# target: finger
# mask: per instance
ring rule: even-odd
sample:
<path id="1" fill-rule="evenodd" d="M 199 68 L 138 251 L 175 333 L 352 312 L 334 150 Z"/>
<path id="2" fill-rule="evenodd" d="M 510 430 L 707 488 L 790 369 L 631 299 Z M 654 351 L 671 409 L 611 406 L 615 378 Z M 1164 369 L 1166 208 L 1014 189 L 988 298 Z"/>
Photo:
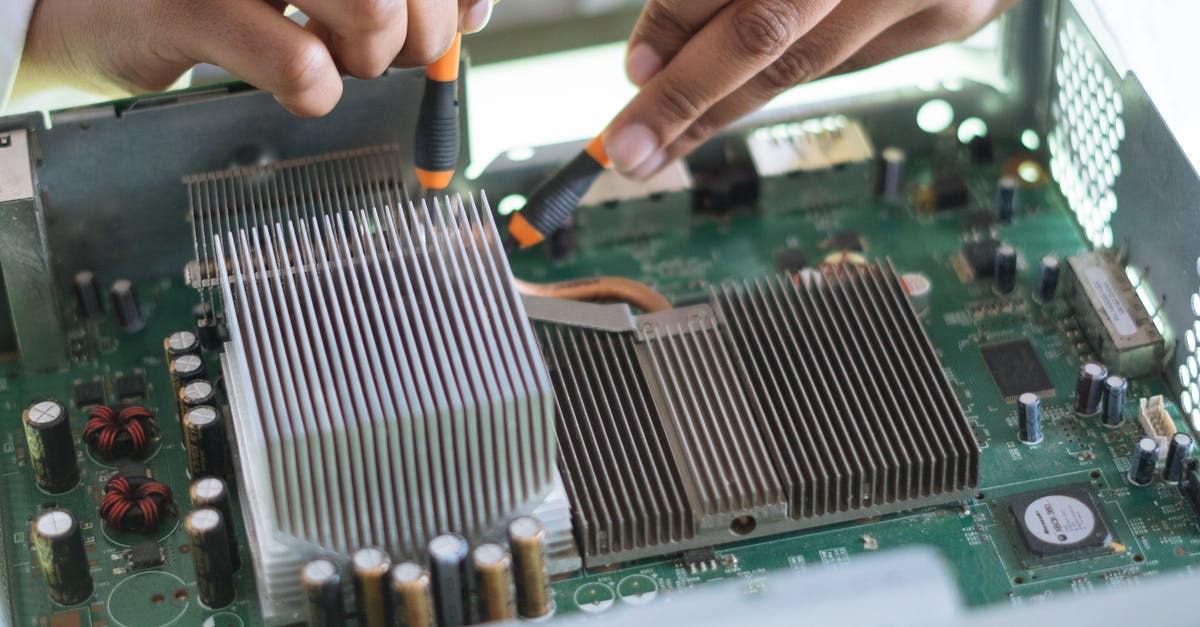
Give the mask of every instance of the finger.
<path id="1" fill-rule="evenodd" d="M 791 0 L 749 0 L 728 5 L 688 42 L 665 68 L 647 83 L 604 133 L 604 146 L 616 169 L 624 174 L 632 172 L 680 135 L 711 107 L 771 64 L 801 36 L 809 31 L 837 4 L 837 0 L 814 0 L 802 3 Z"/>
<path id="2" fill-rule="evenodd" d="M 276 11 L 266 3 L 235 0 L 213 0 L 205 2 L 170 3 L 172 13 L 157 21 L 168 26 L 160 31 L 165 54 L 189 65 L 202 62 L 219 65 L 250 84 L 272 94 L 286 108 L 299 116 L 314 117 L 329 113 L 342 95 L 342 81 L 328 49 L 319 38 Z M 184 6 L 185 15 L 177 14 Z"/>
<path id="3" fill-rule="evenodd" d="M 442 56 L 450 47 L 458 31 L 460 18 L 458 4 L 444 0 L 408 0 L 408 34 L 404 46 L 392 61 L 392 66 L 411 67 L 428 65 Z"/>
<path id="4" fill-rule="evenodd" d="M 723 8 L 732 0 L 651 0 L 646 5 L 634 28 L 629 42 L 626 60 L 626 74 L 635 85 L 642 86 L 669 62 L 695 33 L 701 29 Z"/>
<path id="5" fill-rule="evenodd" d="M 293 0 L 294 5 L 329 32 L 329 43 L 339 64 L 348 73 L 359 78 L 373 78 L 382 74 L 405 44 L 406 33 L 408 29 L 405 0 Z"/>
<path id="6" fill-rule="evenodd" d="M 912 37 L 915 42 L 928 41 L 937 36 L 921 33 L 920 14 L 912 15 L 912 9 L 898 3 L 881 3 L 869 2 L 858 4 L 851 2 L 840 6 L 761 73 L 707 111 L 665 150 L 647 160 L 632 175 L 639 178 L 650 177 L 668 163 L 691 152 L 723 128 L 754 111 L 782 92 L 796 85 L 827 75 L 841 66 L 880 36 L 896 30 L 896 38 Z"/>
<path id="7" fill-rule="evenodd" d="M 493 11 L 495 0 L 460 0 L 460 31 L 464 34 L 473 34 L 483 30 L 490 21 Z"/>

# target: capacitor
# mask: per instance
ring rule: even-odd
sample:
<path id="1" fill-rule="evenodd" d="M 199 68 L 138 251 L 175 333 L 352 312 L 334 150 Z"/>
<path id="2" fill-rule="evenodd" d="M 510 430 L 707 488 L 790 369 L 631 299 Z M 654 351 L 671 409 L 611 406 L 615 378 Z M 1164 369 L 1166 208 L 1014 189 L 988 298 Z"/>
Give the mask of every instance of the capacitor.
<path id="1" fill-rule="evenodd" d="M 1103 382 L 1108 377 L 1108 372 L 1105 366 L 1097 362 L 1085 362 L 1080 367 L 1074 394 L 1073 408 L 1076 414 L 1084 417 L 1096 415 L 1101 409 L 1103 394 Z"/>
<path id="2" fill-rule="evenodd" d="M 206 377 L 206 369 L 203 358 L 198 354 L 185 354 L 169 361 L 169 368 L 172 381 L 176 394 L 188 382 Z"/>
<path id="3" fill-rule="evenodd" d="M 1125 378 L 1117 375 L 1110 375 L 1104 379 L 1102 409 L 1101 419 L 1104 424 L 1111 427 L 1120 426 L 1124 421 L 1124 410 L 1128 383 Z"/>
<path id="4" fill-rule="evenodd" d="M 1033 393 L 1027 392 L 1020 395 L 1017 400 L 1017 413 L 1019 438 L 1023 443 L 1034 444 L 1042 441 L 1040 397 Z"/>
<path id="5" fill-rule="evenodd" d="M 202 348 L 196 334 L 189 331 L 177 331 L 172 333 L 164 339 L 163 344 L 164 352 L 168 363 L 183 355 L 192 354 L 198 354 Z"/>
<path id="6" fill-rule="evenodd" d="M 1052 255 L 1046 255 L 1041 259 L 1035 297 L 1038 302 L 1045 303 L 1051 302 L 1054 298 L 1058 285 L 1060 273 L 1060 262 L 1058 258 Z"/>
<path id="7" fill-rule="evenodd" d="M 231 549 L 225 522 L 219 510 L 209 507 L 204 507 L 190 512 L 185 519 L 184 525 L 190 541 L 190 554 L 194 562 L 196 581 L 200 601 L 208 608 L 215 609 L 226 607 L 232 603 L 235 597 L 235 590 L 233 580 L 234 570 L 230 561 Z"/>
<path id="8" fill-rule="evenodd" d="M 516 619 L 515 595 L 510 555 L 502 546 L 492 543 L 478 545 L 472 552 L 472 564 L 475 572 L 476 590 L 478 601 L 479 621 L 486 622 Z"/>
<path id="9" fill-rule="evenodd" d="M 307 563 L 301 570 L 301 585 L 304 592 L 307 610 L 308 626 L 313 627 L 341 627 L 347 624 L 342 579 L 337 564 L 328 559 L 318 558 Z"/>
<path id="10" fill-rule="evenodd" d="M 878 190 L 883 199 L 888 202 L 897 202 L 901 197 L 903 190 L 903 172 L 906 159 L 905 151 L 897 147 L 888 147 L 881 150 L 880 157 Z"/>
<path id="11" fill-rule="evenodd" d="M 203 405 L 215 405 L 216 388 L 211 382 L 206 379 L 198 379 L 185 383 L 179 391 L 178 400 L 182 413 L 186 413 L 188 409 Z"/>
<path id="12" fill-rule="evenodd" d="M 30 461 L 38 487 L 47 492 L 55 494 L 70 490 L 79 483 L 80 473 L 67 411 L 62 404 L 54 400 L 41 400 L 33 403 L 22 412 L 22 421 Z"/>
<path id="13" fill-rule="evenodd" d="M 996 210 L 997 222 L 1004 224 L 1008 224 L 1012 222 L 1016 212 L 1018 200 L 1018 183 L 1017 179 L 1011 176 L 1002 176 L 997 183 Z"/>
<path id="14" fill-rule="evenodd" d="M 508 527 L 509 546 L 512 552 L 514 577 L 516 585 L 517 605 L 519 615 L 524 618 L 532 619 L 544 617 L 551 613 L 554 607 L 549 586 L 549 579 L 545 559 L 546 534 L 540 523 L 532 517 L 520 517 L 513 520 Z"/>
<path id="15" fill-rule="evenodd" d="M 214 350 L 219 348 L 221 340 L 219 327 L 210 304 L 203 302 L 193 306 L 192 310 L 197 329 L 197 334 L 203 348 L 210 350 Z"/>
<path id="16" fill-rule="evenodd" d="M 444 534 L 435 537 L 428 544 L 427 553 L 430 564 L 435 611 L 441 627 L 457 627 L 470 623 L 470 581 L 468 561 L 468 542 L 463 538 L 455 534 Z"/>
<path id="17" fill-rule="evenodd" d="M 186 448 L 189 474 L 194 478 L 209 476 L 228 476 L 229 460 L 224 422 L 218 409 L 209 404 L 190 408 L 184 415 L 183 426 L 184 443 Z"/>
<path id="18" fill-rule="evenodd" d="M 110 299 L 120 327 L 127 333 L 133 333 L 139 331 L 146 325 L 139 302 L 132 282 L 128 279 L 118 279 L 111 284 L 110 291 Z"/>
<path id="19" fill-rule="evenodd" d="M 1015 289 L 1017 257 L 1016 249 L 1012 246 L 1007 244 L 1002 244 L 996 250 L 994 269 L 994 291 L 999 294 L 1009 294 Z"/>
<path id="20" fill-rule="evenodd" d="M 1158 445 L 1155 439 L 1151 437 L 1142 437 L 1135 445 L 1131 459 L 1128 480 L 1136 485 L 1149 485 L 1153 480 L 1155 467 L 1157 463 L 1159 451 Z"/>
<path id="21" fill-rule="evenodd" d="M 387 552 L 380 548 L 366 547 L 354 552 L 351 559 L 353 569 L 356 603 L 358 615 L 358 623 L 366 627 L 389 627 L 390 622 L 389 611 L 388 575 L 391 569 L 391 559 Z"/>
<path id="22" fill-rule="evenodd" d="M 431 587 L 431 579 L 429 573 L 418 564 L 411 562 L 402 562 L 391 570 L 390 579 L 393 619 L 393 625 L 407 627 L 433 627 L 436 623 Z"/>
<path id="23" fill-rule="evenodd" d="M 230 548 L 230 563 L 235 572 L 241 568 L 239 549 L 232 510 L 232 499 L 228 485 L 224 480 L 218 477 L 209 476 L 200 478 L 192 482 L 188 492 L 193 508 L 200 508 L 209 507 L 220 511 L 225 525 Z"/>
<path id="24" fill-rule="evenodd" d="M 1168 444 L 1168 449 L 1163 476 L 1165 480 L 1174 483 L 1182 481 L 1185 473 L 1193 445 L 1193 438 L 1188 434 L 1181 432 L 1177 432 L 1171 438 Z"/>
<path id="25" fill-rule="evenodd" d="M 81 270 L 74 275 L 73 284 L 76 297 L 79 315 L 86 320 L 93 320 L 103 317 L 104 309 L 100 286 L 95 274 L 89 270 Z"/>
<path id="26" fill-rule="evenodd" d="M 923 316 L 929 312 L 932 283 L 926 275 L 918 273 L 906 273 L 900 276 L 900 282 L 917 316 Z"/>
<path id="27" fill-rule="evenodd" d="M 41 571 L 49 589 L 49 595 L 56 603 L 66 606 L 78 605 L 88 600 L 93 593 L 93 582 L 81 529 L 75 517 L 66 509 L 51 509 L 38 515 L 33 524 L 33 544 Z"/>

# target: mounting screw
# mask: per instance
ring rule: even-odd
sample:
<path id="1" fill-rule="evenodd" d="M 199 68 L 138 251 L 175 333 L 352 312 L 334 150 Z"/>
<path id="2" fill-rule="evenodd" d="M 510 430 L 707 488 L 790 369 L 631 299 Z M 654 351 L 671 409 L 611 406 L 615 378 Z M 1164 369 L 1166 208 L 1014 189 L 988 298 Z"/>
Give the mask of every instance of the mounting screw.
<path id="1" fill-rule="evenodd" d="M 3 148 L 11 146 L 11 135 L 6 134 L 4 135 L 0 135 L 0 148 Z"/>

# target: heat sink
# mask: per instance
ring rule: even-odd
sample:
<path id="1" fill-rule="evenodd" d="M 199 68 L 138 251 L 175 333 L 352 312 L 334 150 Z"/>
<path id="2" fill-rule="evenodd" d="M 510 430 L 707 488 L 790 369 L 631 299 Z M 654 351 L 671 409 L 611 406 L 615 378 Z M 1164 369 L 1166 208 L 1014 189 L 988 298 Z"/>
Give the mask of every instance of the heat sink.
<path id="1" fill-rule="evenodd" d="M 223 359 L 237 448 L 239 481 L 263 610 L 272 623 L 301 620 L 300 566 L 316 555 L 344 556 L 363 546 L 382 546 L 397 556 L 418 556 L 430 537 L 451 530 L 475 539 L 487 536 L 515 515 L 536 509 L 555 483 L 552 392 L 487 205 L 450 199 L 417 205 L 405 203 L 382 153 L 356 153 L 194 178 L 196 185 L 233 190 L 225 198 L 246 200 L 220 207 L 222 232 L 207 240 L 231 337 Z"/>
<path id="2" fill-rule="evenodd" d="M 954 501 L 972 494 L 977 483 L 978 450 L 952 389 L 892 267 L 838 266 L 816 275 L 782 275 L 713 288 L 710 304 L 634 317 L 609 306 L 525 298 L 554 384 L 561 467 L 585 564 L 593 567 L 750 537 L 790 531 Z"/>

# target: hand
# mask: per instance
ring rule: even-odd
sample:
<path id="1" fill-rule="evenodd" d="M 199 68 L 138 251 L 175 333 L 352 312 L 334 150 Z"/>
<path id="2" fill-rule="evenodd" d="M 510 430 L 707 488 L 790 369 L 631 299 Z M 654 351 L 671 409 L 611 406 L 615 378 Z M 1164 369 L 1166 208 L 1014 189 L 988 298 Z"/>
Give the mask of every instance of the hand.
<path id="1" fill-rule="evenodd" d="M 910 52 L 966 37 L 1014 4 L 1017 0 L 649 0 L 629 43 L 626 66 L 628 76 L 642 90 L 614 120 L 603 135 L 606 150 L 617 171 L 641 179 L 652 175 L 666 164 L 689 153 L 722 128 L 753 111 L 788 88 L 826 75 L 867 67 Z"/>
<path id="2" fill-rule="evenodd" d="M 139 93 L 165 90 L 193 65 L 203 62 L 219 65 L 249 83 L 272 94 L 285 108 L 300 116 L 321 116 L 333 109 L 343 93 L 340 70 L 359 78 L 374 78 L 392 66 L 419 66 L 428 64 L 447 51 L 457 31 L 473 32 L 482 28 L 491 14 L 492 0 L 291 0 L 293 4 L 311 18 L 304 28 L 282 15 L 288 3 L 282 0 L 38 0 L 29 28 L 21 71 L 37 84 L 62 84 Z"/>

